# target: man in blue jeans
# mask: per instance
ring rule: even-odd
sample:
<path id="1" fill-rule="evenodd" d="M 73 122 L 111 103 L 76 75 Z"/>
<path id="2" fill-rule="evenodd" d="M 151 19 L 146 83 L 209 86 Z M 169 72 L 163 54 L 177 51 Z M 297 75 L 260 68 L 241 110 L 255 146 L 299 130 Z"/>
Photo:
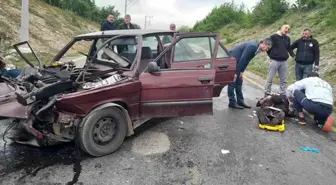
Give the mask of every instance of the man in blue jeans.
<path id="1" fill-rule="evenodd" d="M 235 78 L 234 76 L 235 81 L 228 86 L 229 107 L 237 109 L 252 108 L 244 102 L 244 99 L 242 91 L 243 77 L 243 73 L 251 60 L 253 59 L 258 52 L 263 51 L 268 51 L 272 46 L 272 41 L 268 38 L 265 39 L 259 42 L 255 41 L 250 41 L 242 43 L 236 46 L 230 50 L 230 55 L 234 57 L 237 61 Z M 236 100 L 235 94 L 236 93 L 237 98 Z"/>
<path id="2" fill-rule="evenodd" d="M 308 73 L 308 77 L 296 82 L 288 87 L 286 93 L 288 98 L 293 100 L 294 107 L 298 113 L 299 124 L 303 125 L 306 124 L 306 120 L 304 116 L 303 110 L 307 111 L 308 113 L 313 115 L 317 125 L 321 128 L 323 127 L 326 121 L 331 114 L 333 109 L 333 92 L 332 88 L 330 84 L 319 77 L 318 73 L 314 72 Z"/>
<path id="3" fill-rule="evenodd" d="M 319 67 L 319 61 L 320 55 L 319 44 L 317 40 L 312 37 L 311 30 L 307 28 L 305 29 L 304 29 L 302 38 L 294 42 L 291 46 L 291 50 L 297 49 L 295 59 L 296 63 L 295 65 L 295 69 L 296 79 L 297 81 L 307 77 L 308 73 L 312 72 L 313 70 L 318 71 Z"/>

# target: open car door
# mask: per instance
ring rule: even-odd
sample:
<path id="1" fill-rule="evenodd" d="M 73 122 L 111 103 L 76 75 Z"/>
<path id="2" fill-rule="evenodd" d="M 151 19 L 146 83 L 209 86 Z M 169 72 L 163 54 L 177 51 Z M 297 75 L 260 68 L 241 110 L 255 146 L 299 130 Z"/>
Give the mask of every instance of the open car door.
<path id="1" fill-rule="evenodd" d="M 166 117 L 189 116 L 204 114 L 212 114 L 213 101 L 212 101 L 215 76 L 215 71 L 211 68 L 199 68 L 191 66 L 182 68 L 176 67 L 170 67 L 163 69 L 159 69 L 156 71 L 149 70 L 148 67 L 144 72 L 140 74 L 139 79 L 141 83 L 140 110 L 141 117 Z M 158 61 L 159 61 L 168 54 L 172 47 L 179 44 L 182 38 L 178 38 L 153 61 L 149 64 L 157 66 Z M 208 62 L 212 65 L 211 61 Z"/>
<path id="2" fill-rule="evenodd" d="M 215 33 L 176 33 L 174 36 L 175 40 L 179 39 L 181 41 L 171 49 L 171 55 L 168 62 L 172 68 L 188 68 L 192 67 L 199 68 L 211 68 L 216 71 L 214 83 L 213 97 L 218 97 L 225 86 L 233 82 L 236 69 L 236 62 L 235 58 L 229 56 L 228 52 L 224 46 L 220 42 L 220 38 L 219 34 Z"/>

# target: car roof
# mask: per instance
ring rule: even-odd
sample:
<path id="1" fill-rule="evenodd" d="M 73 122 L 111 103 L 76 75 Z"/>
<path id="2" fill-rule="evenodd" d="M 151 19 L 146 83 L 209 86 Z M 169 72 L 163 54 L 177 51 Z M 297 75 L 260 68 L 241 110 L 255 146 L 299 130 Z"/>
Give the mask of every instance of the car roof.
<path id="1" fill-rule="evenodd" d="M 146 35 L 151 34 L 170 33 L 174 33 L 174 31 L 167 30 L 153 29 L 127 29 L 123 30 L 113 30 L 94 32 L 76 36 L 74 37 L 78 39 L 83 38 L 92 38 L 96 37 L 107 36 L 126 35 Z"/>

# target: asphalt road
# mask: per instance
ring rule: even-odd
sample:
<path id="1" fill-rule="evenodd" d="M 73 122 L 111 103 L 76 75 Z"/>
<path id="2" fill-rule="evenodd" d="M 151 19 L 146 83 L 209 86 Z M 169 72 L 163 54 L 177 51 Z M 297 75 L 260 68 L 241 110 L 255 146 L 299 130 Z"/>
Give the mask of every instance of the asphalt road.
<path id="1" fill-rule="evenodd" d="M 335 133 L 324 134 L 312 125 L 301 126 L 290 121 L 286 121 L 286 131 L 282 133 L 265 131 L 259 129 L 252 110 L 231 110 L 227 108 L 226 88 L 220 97 L 214 100 L 214 116 L 200 116 L 169 119 L 153 120 L 136 130 L 136 134 L 128 138 L 117 152 L 105 157 L 95 158 L 84 155 L 80 158 L 76 157 L 79 153 L 72 144 L 62 145 L 41 149 L 9 143 L 4 147 L 4 141 L 0 141 L 0 184 L 9 185 L 13 184 L 46 185 L 70 184 L 97 185 L 122 185 L 126 184 L 139 185 L 173 185 L 177 184 L 194 185 L 245 185 L 249 184 L 328 185 L 336 185 L 336 141 L 331 140 Z M 244 81 L 244 89 L 246 101 L 253 106 L 262 94 L 262 91 Z M 305 146 L 319 149 L 319 154 L 303 151 L 299 148 Z M 9 124 L 7 120 L 1 121 L 0 130 L 0 137 Z"/>

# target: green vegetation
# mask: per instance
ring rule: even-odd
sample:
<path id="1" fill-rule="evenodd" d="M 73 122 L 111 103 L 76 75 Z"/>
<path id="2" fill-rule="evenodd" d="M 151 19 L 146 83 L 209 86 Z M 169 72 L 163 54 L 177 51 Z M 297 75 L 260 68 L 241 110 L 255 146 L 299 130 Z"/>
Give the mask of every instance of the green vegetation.
<path id="1" fill-rule="evenodd" d="M 179 27 L 178 32 L 189 32 L 191 28 L 190 27 L 186 25 L 181 25 L 183 26 Z"/>
<path id="2" fill-rule="evenodd" d="M 83 18 L 91 20 L 98 23 L 101 23 L 106 20 L 107 15 L 109 14 L 113 14 L 115 18 L 115 24 L 118 25 L 122 23 L 124 18 L 120 18 L 120 12 L 114 8 L 116 7 L 114 6 L 99 7 L 95 4 L 95 0 L 40 0 L 52 6 L 55 6 L 61 9 L 66 10 L 73 12 L 77 15 L 83 17 Z M 135 24 L 136 27 L 140 29 L 140 26 Z"/>
<path id="3" fill-rule="evenodd" d="M 227 3 L 215 8 L 202 20 L 196 23 L 191 31 L 201 32 L 203 31 L 220 32 L 222 38 L 222 42 L 229 48 L 239 43 L 250 40 L 259 40 L 268 37 L 276 32 L 284 24 L 288 24 L 291 26 L 290 37 L 292 42 L 301 37 L 303 28 L 311 28 L 313 31 L 313 36 L 319 41 L 321 53 L 320 66 L 320 72 L 327 81 L 333 85 L 336 90 L 336 34 L 335 30 L 336 26 L 336 0 L 299 0 L 294 4 L 289 4 L 283 0 L 261 0 L 251 12 L 245 10 L 244 6 L 238 6 L 232 3 Z M 264 53 L 256 56 L 248 67 L 248 70 L 260 76 L 266 78 L 268 69 L 268 56 Z M 289 58 L 289 83 L 295 82 L 294 63 L 294 59 Z M 278 78 L 275 82 L 279 82 Z M 336 96 L 336 91 L 333 92 Z"/>

